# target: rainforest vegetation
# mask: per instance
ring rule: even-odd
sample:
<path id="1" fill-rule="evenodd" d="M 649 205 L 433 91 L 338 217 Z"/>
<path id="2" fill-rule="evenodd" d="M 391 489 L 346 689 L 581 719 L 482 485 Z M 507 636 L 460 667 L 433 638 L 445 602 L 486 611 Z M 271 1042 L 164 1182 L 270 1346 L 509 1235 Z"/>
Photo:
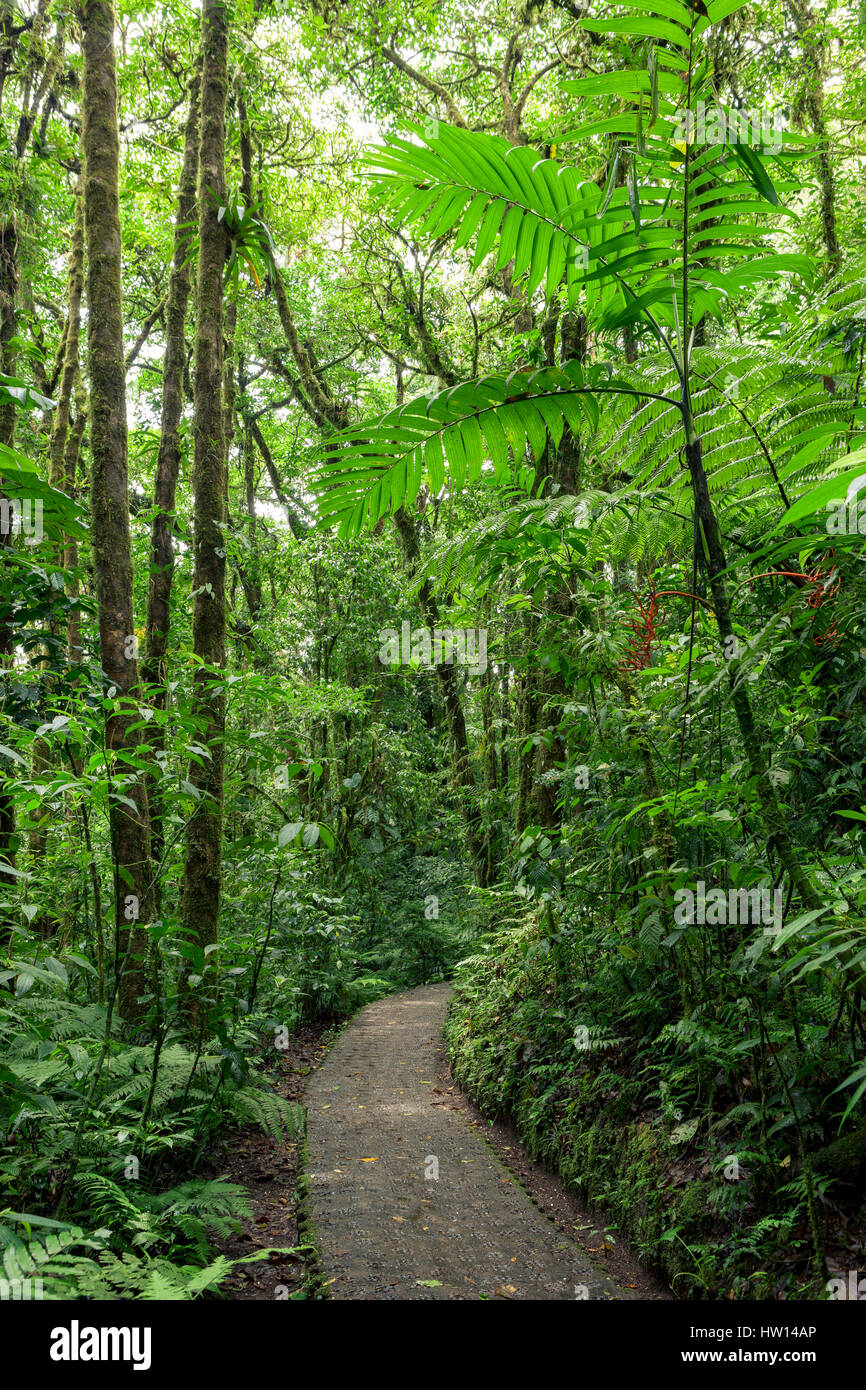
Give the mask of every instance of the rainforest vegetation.
<path id="1" fill-rule="evenodd" d="M 447 1033 L 454 1077 L 488 1117 L 509 1116 L 522 1138 L 681 1299 L 825 1299 L 866 1264 L 866 220 L 866 13 L 848 0 L 118 0 L 0 0 L 0 1239 L 6 1284 L 39 1276 L 46 1299 L 220 1299 L 233 1264 L 220 1243 L 250 1212 L 244 1184 L 202 1171 L 211 1149 L 240 1126 L 301 1143 L 304 1109 L 273 1087 L 274 1058 L 298 1030 L 430 981 L 455 982 Z"/>

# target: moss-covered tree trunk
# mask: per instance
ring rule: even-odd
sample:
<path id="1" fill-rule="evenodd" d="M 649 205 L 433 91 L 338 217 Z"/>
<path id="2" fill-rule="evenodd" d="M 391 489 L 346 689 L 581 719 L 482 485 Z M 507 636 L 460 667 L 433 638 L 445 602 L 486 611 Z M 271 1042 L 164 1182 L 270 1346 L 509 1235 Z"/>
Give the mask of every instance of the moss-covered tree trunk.
<path id="1" fill-rule="evenodd" d="M 74 392 L 80 368 L 80 344 L 84 267 L 84 209 L 83 188 L 79 185 L 75 192 L 75 213 L 68 265 L 67 319 L 64 340 L 63 360 L 57 400 L 49 443 L 49 480 L 52 486 L 62 490 L 66 485 L 66 454 L 71 426 Z"/>
<path id="2" fill-rule="evenodd" d="M 18 279 L 18 238 L 16 222 L 13 218 L 0 224 L 0 370 L 7 374 L 13 374 L 15 362 L 14 345 L 17 325 L 16 298 Z M 6 778 L 0 769 L 0 862 L 14 868 L 16 853 L 16 820 L 14 799 L 6 784 Z M 8 669 L 12 663 L 15 643 L 13 613 L 9 597 L 0 601 L 0 668 Z M 12 448 L 15 432 L 15 410 L 13 400 L 0 401 L 0 443 Z M 5 549 L 13 544 L 11 513 L 7 510 L 10 525 L 0 529 L 0 548 Z M 11 944 L 14 918 L 10 916 L 3 921 L 3 937 Z M 2 472 L 0 473 L 0 501 L 4 500 Z M 10 878 L 4 873 L 1 878 L 8 885 Z M 2 694 L 5 698 L 6 685 L 4 681 Z"/>
<path id="3" fill-rule="evenodd" d="M 200 797 L 188 826 L 182 914 L 188 935 L 204 948 L 216 941 L 220 898 L 225 706 L 222 669 L 225 662 L 225 548 L 226 443 L 224 409 L 224 339 L 223 282 L 227 239 L 219 209 L 225 205 L 225 153 L 228 45 L 228 16 L 223 0 L 204 0 L 202 15 L 203 66 L 199 174 L 199 258 L 197 283 L 194 403 L 194 591 L 193 638 L 195 654 L 202 663 L 194 677 L 194 709 L 209 756 L 190 760 L 189 779 Z"/>
<path id="4" fill-rule="evenodd" d="M 30 30 L 30 44 L 17 69 L 18 126 L 12 146 L 17 177 L 40 111 L 49 95 L 61 62 L 64 39 L 63 20 L 59 21 L 53 46 L 48 43 L 47 30 L 52 13 L 48 0 L 40 0 L 34 13 L 22 25 L 17 23 L 20 16 L 9 6 L 0 11 L 0 93 L 12 66 L 20 34 Z M 15 375 L 19 339 L 17 306 L 20 248 L 19 227 L 15 212 L 10 212 L 0 223 L 0 370 L 9 375 Z M 14 799 L 0 772 L 0 862 L 14 867 L 18 843 Z M 4 602 L 0 606 L 0 667 L 10 667 L 14 662 L 15 628 L 13 607 Z M 0 403 L 0 443 L 11 448 L 15 440 L 15 404 L 10 398 Z M 13 544 L 12 525 L 0 532 L 0 550 Z M 14 919 L 8 916 L 0 931 L 11 942 Z M 4 498 L 2 473 L 0 473 L 0 501 Z"/>
<path id="5" fill-rule="evenodd" d="M 819 20 L 807 0 L 788 0 L 788 7 L 803 48 L 802 78 L 803 101 L 813 129 L 820 142 L 817 154 L 817 164 L 820 187 L 820 211 L 822 235 L 831 273 L 837 273 L 841 265 L 841 254 L 837 231 L 835 179 L 826 124 L 824 93 L 824 75 L 826 63 L 826 45 L 819 28 Z"/>
<path id="6" fill-rule="evenodd" d="M 75 388 L 80 371 L 80 344 L 84 267 L 84 221 L 83 190 L 80 183 L 75 192 L 75 213 L 68 267 L 67 314 L 62 344 L 62 363 L 57 401 L 53 416 L 48 448 L 50 484 L 59 490 L 67 488 L 66 463 L 72 428 L 72 410 Z M 37 866 L 45 854 L 51 815 L 48 810 L 36 814 L 35 825 L 28 838 L 28 848 L 31 857 Z M 38 739 L 34 744 L 32 763 L 34 777 L 43 772 L 51 765 L 50 746 L 46 740 Z M 61 543 L 55 558 L 58 564 L 64 564 L 66 545 Z M 50 632 L 56 640 L 59 634 L 59 621 L 53 619 Z"/>
<path id="7" fill-rule="evenodd" d="M 66 595 L 71 604 L 67 612 L 67 655 L 70 665 L 81 662 L 83 654 L 81 627 L 81 614 L 78 605 L 80 586 L 77 571 L 79 560 L 78 542 L 74 535 L 66 535 L 64 544 L 63 563 L 67 574 L 66 585 Z M 79 363 L 75 391 L 76 415 L 67 436 L 64 461 L 65 491 L 69 497 L 75 499 L 78 495 L 78 477 L 83 438 L 88 416 L 88 401 Z"/>
<path id="8" fill-rule="evenodd" d="M 198 58 L 191 78 L 183 160 L 178 189 L 173 253 L 166 308 L 166 343 L 164 356 L 159 447 L 154 485 L 154 512 L 150 545 L 150 573 L 142 677 L 144 683 L 153 688 L 148 698 L 156 710 L 165 710 L 167 700 L 166 654 L 169 635 L 174 564 L 172 528 L 181 456 L 180 429 L 184 398 L 185 328 L 191 288 L 191 266 L 189 260 L 190 224 L 194 216 L 198 173 L 201 87 L 201 62 Z M 155 772 L 148 780 L 153 858 L 157 867 L 163 855 L 163 808 Z M 165 743 L 163 723 L 154 719 L 150 738 L 155 763 Z"/>
<path id="9" fill-rule="evenodd" d="M 91 487 L 92 544 L 96 582 L 101 662 L 107 689 L 118 698 L 104 730 L 114 783 L 110 814 L 115 880 L 116 961 L 120 1014 L 127 1019 L 139 1018 L 145 984 L 146 924 L 150 919 L 152 873 L 146 793 L 140 772 L 128 762 L 136 747 L 128 696 L 139 683 L 134 651 L 133 582 L 129 521 L 125 377 L 121 275 L 121 233 L 119 209 L 119 138 L 113 7 L 109 0 L 86 0 L 83 9 L 83 57 L 82 132 L 88 311 L 87 328 L 90 385 Z"/>

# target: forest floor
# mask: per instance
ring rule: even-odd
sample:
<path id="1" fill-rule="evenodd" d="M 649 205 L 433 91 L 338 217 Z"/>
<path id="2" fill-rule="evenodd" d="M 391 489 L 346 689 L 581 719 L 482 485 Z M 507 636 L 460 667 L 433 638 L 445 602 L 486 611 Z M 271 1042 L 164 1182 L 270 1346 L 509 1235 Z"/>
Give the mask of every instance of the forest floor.
<path id="1" fill-rule="evenodd" d="M 245 1256 L 262 1247 L 296 1248 L 300 1245 L 298 1183 L 300 1161 L 298 1140 L 274 1141 L 257 1126 L 251 1125 L 225 1132 L 217 1149 L 209 1154 L 199 1176 L 211 1178 L 221 1176 L 246 1188 L 254 1216 L 237 1235 L 212 1242 L 216 1251 L 234 1259 Z M 307 1265 L 302 1254 L 286 1256 L 274 1255 L 267 1260 L 240 1267 L 220 1285 L 223 1295 L 234 1301 L 261 1301 L 301 1296 L 307 1282 Z M 334 1020 L 320 1020 L 290 1035 L 289 1046 L 275 1058 L 274 1088 L 286 1101 L 303 1102 L 307 1079 L 327 1051 L 329 1035 L 334 1029 Z"/>
<path id="2" fill-rule="evenodd" d="M 320 1273 L 324 1294 L 336 1299 L 671 1299 L 670 1293 L 619 1240 L 605 1231 L 561 1180 L 531 1159 L 508 1123 L 487 1121 L 451 1078 L 442 1028 L 451 987 L 436 984 L 379 1000 L 353 1018 L 331 1048 L 334 1021 L 323 1021 L 298 1031 L 276 1063 L 275 1088 L 284 1098 L 308 1105 L 309 1209 L 323 1267 Z M 225 1176 L 248 1190 L 254 1215 L 239 1234 L 216 1244 L 231 1259 L 264 1247 L 298 1247 L 303 1241 L 299 1173 L 302 1161 L 297 1141 L 275 1142 L 252 1125 L 229 1133 L 205 1167 L 204 1176 Z M 233 1301 L 264 1301 L 304 1296 L 309 1274 L 301 1253 L 244 1266 L 223 1283 L 223 1294 Z"/>

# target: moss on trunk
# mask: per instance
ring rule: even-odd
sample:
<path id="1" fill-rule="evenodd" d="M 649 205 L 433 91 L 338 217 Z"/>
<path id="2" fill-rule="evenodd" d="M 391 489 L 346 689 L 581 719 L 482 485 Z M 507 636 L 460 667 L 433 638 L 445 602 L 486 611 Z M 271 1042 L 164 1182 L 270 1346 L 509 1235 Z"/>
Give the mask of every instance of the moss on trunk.
<path id="1" fill-rule="evenodd" d="M 114 783 L 110 814 L 115 880 L 116 959 L 120 1015 L 128 1020 L 139 1017 L 146 978 L 147 923 L 150 919 L 152 877 L 146 791 L 140 775 L 126 763 L 138 743 L 132 732 L 128 697 L 139 682 L 134 652 L 133 579 L 129 525 L 125 378 L 121 274 L 121 234 L 118 193 L 119 143 L 113 6 L 106 0 L 87 0 L 83 10 L 83 97 L 84 211 L 87 254 L 88 336 L 90 391 L 92 549 L 95 567 L 101 662 L 107 689 L 121 697 L 106 724 L 106 742 Z"/>
<path id="2" fill-rule="evenodd" d="M 222 0 L 205 0 L 202 11 L 202 49 L 203 53 L 199 195 L 199 248 L 194 405 L 194 588 L 193 640 L 195 653 L 202 663 L 195 674 L 193 707 L 209 757 L 191 759 L 188 778 L 200 797 L 187 829 L 182 915 L 186 932 L 204 948 L 216 941 L 221 885 L 221 856 L 225 707 L 222 672 L 225 661 L 225 548 L 226 445 L 224 407 L 224 336 L 223 283 L 227 238 L 220 211 L 225 204 L 225 154 L 228 36 L 228 16 Z"/>
<path id="3" fill-rule="evenodd" d="M 180 429 L 184 392 L 183 376 L 186 356 L 185 329 L 192 279 L 189 257 L 190 224 L 194 216 L 198 173 L 201 85 L 201 58 L 197 59 L 189 86 L 189 102 L 182 166 L 178 189 L 173 254 L 166 308 L 166 330 L 159 444 L 154 485 L 154 512 L 150 546 L 150 574 L 142 675 L 144 684 L 154 687 L 149 697 L 155 709 L 165 710 L 167 696 L 165 660 L 169 635 L 174 558 L 171 530 L 181 458 Z M 158 865 L 164 849 L 163 810 L 155 775 L 148 778 L 153 858 Z M 155 763 L 165 744 L 164 727 L 155 719 L 149 732 Z"/>

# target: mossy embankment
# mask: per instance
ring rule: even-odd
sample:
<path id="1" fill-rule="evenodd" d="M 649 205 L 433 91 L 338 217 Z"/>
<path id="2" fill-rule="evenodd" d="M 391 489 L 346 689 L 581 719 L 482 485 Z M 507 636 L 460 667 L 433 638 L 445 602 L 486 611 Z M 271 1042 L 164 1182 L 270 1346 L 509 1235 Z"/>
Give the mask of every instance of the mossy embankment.
<path id="1" fill-rule="evenodd" d="M 533 1157 L 560 1175 L 585 1203 L 682 1297 L 720 1299 L 812 1298 L 825 1296 L 816 1265 L 802 1177 L 790 1134 L 776 1136 L 770 1161 L 744 1133 L 742 1117 L 718 1070 L 714 1076 L 677 1028 L 675 1001 L 649 989 L 642 1001 L 630 995 L 631 1009 L 615 1006 L 610 984 L 617 967 L 581 976 L 573 953 L 567 961 L 536 925 L 527 925 L 494 934 L 484 951 L 461 964 L 446 1028 L 453 1076 L 487 1117 L 508 1117 Z"/>

